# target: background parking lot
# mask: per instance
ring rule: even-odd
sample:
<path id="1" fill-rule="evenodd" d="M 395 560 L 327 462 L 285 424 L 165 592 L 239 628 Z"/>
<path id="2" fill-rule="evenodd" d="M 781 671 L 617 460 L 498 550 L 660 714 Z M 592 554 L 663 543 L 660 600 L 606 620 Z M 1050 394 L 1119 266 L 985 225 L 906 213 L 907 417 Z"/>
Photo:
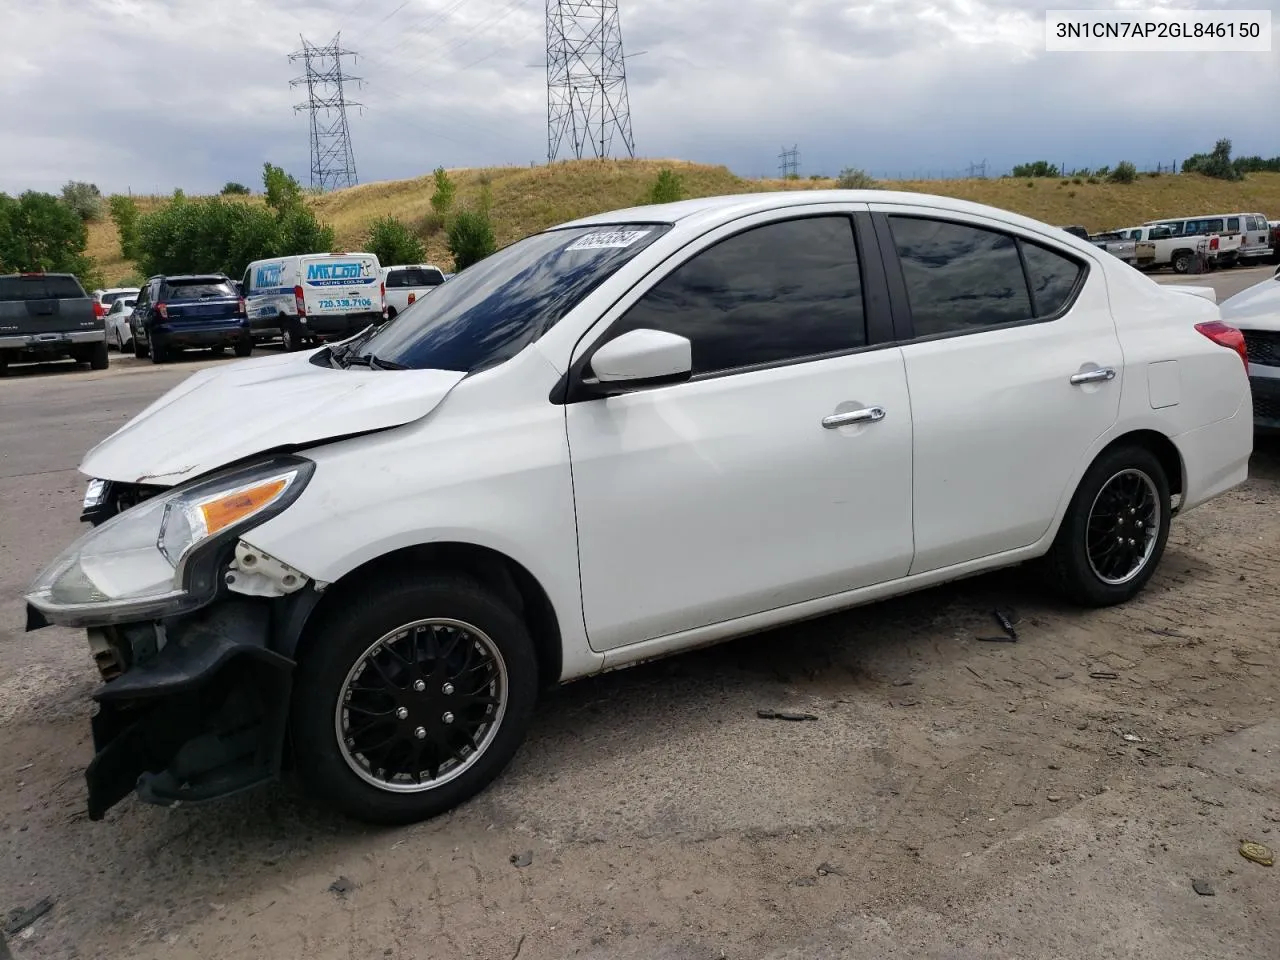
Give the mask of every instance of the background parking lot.
<path id="1" fill-rule="evenodd" d="M 1280 934 L 1280 873 L 1239 856 L 1242 839 L 1280 847 L 1280 656 L 1276 639 L 1280 621 L 1280 441 L 1259 438 L 1248 484 L 1176 521 L 1164 563 L 1146 592 L 1126 607 L 1084 613 L 1051 599 L 1027 570 L 1003 572 L 569 686 L 544 700 L 534 732 L 507 775 L 473 802 L 437 820 L 397 831 L 360 827 L 318 811 L 286 784 L 213 805 L 167 810 L 124 801 L 101 824 L 86 821 L 82 769 L 91 752 L 85 719 L 96 676 L 82 633 L 55 628 L 24 635 L 21 594 L 33 575 L 75 536 L 83 479 L 74 470 L 86 450 L 196 368 L 234 361 L 195 353 L 163 366 L 113 354 L 110 370 L 94 373 L 57 364 L 18 369 L 0 389 L 0 778 L 0 916 L 53 897 L 53 909 L 12 939 L 16 957 L 174 957 L 621 958 L 809 957 L 1230 958 L 1273 956 Z M 1212 284 L 1222 298 L 1273 273 L 1264 267 L 1161 281 Z M 992 643 L 997 608 L 1017 620 L 1019 643 Z M 781 707 L 816 716 L 800 723 L 757 716 Z M 1207 881 L 1215 896 L 1197 895 L 1191 881 Z"/>

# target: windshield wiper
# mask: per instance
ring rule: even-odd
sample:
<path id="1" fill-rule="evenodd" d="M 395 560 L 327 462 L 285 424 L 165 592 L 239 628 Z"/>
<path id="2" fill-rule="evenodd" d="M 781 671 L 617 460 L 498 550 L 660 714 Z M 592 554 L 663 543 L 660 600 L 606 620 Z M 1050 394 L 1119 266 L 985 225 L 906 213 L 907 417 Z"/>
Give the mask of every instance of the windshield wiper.
<path id="1" fill-rule="evenodd" d="M 358 365 L 374 370 L 404 370 L 410 368 L 401 364 L 381 359 L 373 354 L 361 354 L 349 357 L 349 351 L 342 356 L 343 369 Z"/>

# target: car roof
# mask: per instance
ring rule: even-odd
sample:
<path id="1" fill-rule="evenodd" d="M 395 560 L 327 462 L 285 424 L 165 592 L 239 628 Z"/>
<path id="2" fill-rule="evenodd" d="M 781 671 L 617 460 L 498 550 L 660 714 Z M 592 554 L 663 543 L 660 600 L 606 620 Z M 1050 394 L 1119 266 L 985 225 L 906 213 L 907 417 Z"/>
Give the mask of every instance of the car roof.
<path id="1" fill-rule="evenodd" d="M 175 281 L 195 281 L 218 280 L 225 280 L 229 279 L 226 275 L 218 273 L 202 273 L 198 274 L 158 275 L 154 279 L 160 279 L 166 282 Z"/>
<path id="2" fill-rule="evenodd" d="M 630 224 L 656 223 L 696 229 L 729 222 L 752 214 L 831 203 L 876 203 L 919 208 L 932 214 L 948 212 L 978 216 L 1054 237 L 1055 241 L 1081 250 L 1090 246 L 1062 229 L 1004 209 L 949 197 L 916 192 L 873 190 L 801 190 L 797 191 L 770 191 L 710 197 L 628 208 L 597 214 L 561 224 L 551 229 Z"/>

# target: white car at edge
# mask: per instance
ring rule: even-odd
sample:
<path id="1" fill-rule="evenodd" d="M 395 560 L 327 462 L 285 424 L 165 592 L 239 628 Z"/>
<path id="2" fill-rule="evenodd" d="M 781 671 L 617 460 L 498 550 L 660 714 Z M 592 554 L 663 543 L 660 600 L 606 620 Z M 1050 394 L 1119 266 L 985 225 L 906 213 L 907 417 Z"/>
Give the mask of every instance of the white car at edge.
<path id="1" fill-rule="evenodd" d="M 968 202 L 900 192 L 816 191 L 703 199 L 594 216 L 523 239 L 460 273 L 400 320 L 312 352 L 264 357 L 195 373 L 86 455 L 86 517 L 97 525 L 40 574 L 28 594 L 28 627 L 83 625 L 103 677 L 88 781 L 91 818 L 133 791 L 157 804 L 211 799 L 277 776 L 287 754 L 313 794 L 352 816 L 379 822 L 409 822 L 447 810 L 485 787 L 519 748 L 541 687 L 1041 557 L 1063 594 L 1086 606 L 1121 603 L 1140 591 L 1160 561 L 1172 517 L 1244 482 L 1254 439 L 1242 340 L 1208 299 L 1167 291 L 1113 257 L 1047 224 Z M 254 410 L 227 430 L 225 410 Z"/>
<path id="2" fill-rule="evenodd" d="M 1221 303 L 1222 318 L 1240 329 L 1244 337 L 1249 364 L 1248 369 L 1252 394 L 1255 427 L 1271 431 L 1280 430 L 1280 267 L 1273 276 L 1239 293 Z"/>

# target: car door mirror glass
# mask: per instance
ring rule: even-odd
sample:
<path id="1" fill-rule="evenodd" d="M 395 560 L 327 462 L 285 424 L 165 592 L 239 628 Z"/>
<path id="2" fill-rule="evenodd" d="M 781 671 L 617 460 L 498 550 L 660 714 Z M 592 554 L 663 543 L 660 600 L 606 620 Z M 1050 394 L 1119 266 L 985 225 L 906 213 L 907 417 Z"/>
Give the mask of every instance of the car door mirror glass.
<path id="1" fill-rule="evenodd" d="M 679 382 L 690 377 L 692 369 L 692 346 L 689 339 L 673 333 L 650 329 L 634 329 L 602 345 L 591 357 L 591 370 L 600 383 L 615 386 L 633 385 L 637 386 Z"/>

